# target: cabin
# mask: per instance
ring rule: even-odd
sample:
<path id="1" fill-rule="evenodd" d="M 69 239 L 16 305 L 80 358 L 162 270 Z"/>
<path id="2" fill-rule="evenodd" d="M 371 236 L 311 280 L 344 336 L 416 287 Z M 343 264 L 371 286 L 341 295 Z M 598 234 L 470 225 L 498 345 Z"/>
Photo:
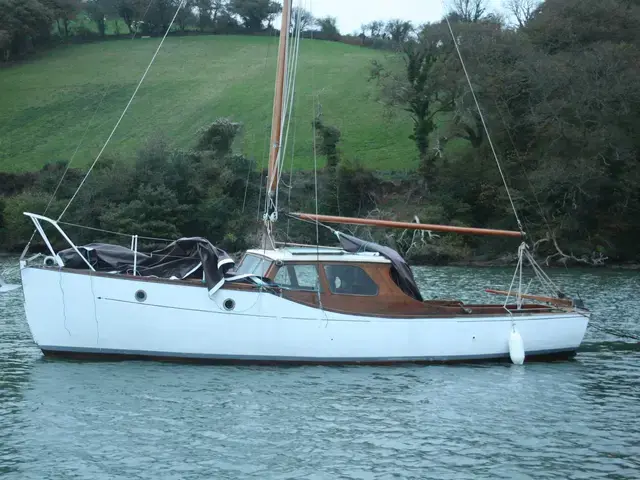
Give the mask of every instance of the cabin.
<path id="1" fill-rule="evenodd" d="M 338 313 L 388 317 L 460 316 L 472 314 L 504 315 L 506 309 L 501 305 L 467 304 L 454 300 L 423 300 L 412 297 L 401 288 L 397 274 L 391 261 L 377 252 L 365 252 L 351 253 L 337 247 L 310 247 L 286 247 L 274 250 L 254 249 L 246 251 L 233 273 L 238 275 L 251 274 L 266 278 L 275 284 L 283 297 L 296 302 Z M 550 309 L 540 305 L 523 306 L 523 313 L 544 310 Z M 508 309 L 517 310 L 515 305 L 508 305 Z"/>

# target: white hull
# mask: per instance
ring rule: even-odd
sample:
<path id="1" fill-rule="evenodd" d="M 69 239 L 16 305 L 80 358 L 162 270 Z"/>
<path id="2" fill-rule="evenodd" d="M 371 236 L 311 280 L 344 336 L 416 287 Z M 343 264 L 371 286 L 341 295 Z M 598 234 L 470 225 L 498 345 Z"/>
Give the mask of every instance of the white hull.
<path id="1" fill-rule="evenodd" d="M 450 318 L 386 318 L 339 314 L 305 306 L 266 292 L 221 289 L 210 299 L 205 288 L 187 285 L 149 282 L 132 279 L 65 272 L 52 269 L 24 267 L 22 273 L 26 315 L 34 341 L 46 353 L 63 353 L 106 354 L 210 360 L 245 361 L 366 363 L 420 361 L 450 361 L 509 358 L 509 342 L 513 322 L 510 316 L 469 316 Z M 589 317 L 582 313 L 515 315 L 515 327 L 522 339 L 527 356 L 574 352 L 583 340 Z M 226 311 L 222 304 L 228 297 L 235 301 L 234 311 Z M 143 289 L 147 295 L 144 302 L 137 301 L 134 294 Z"/>

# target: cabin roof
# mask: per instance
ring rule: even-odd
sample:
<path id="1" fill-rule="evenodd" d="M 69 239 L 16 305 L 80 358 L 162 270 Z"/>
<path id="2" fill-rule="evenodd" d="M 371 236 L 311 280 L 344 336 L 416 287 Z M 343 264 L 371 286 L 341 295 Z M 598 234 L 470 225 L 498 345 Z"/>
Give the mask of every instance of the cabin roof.
<path id="1" fill-rule="evenodd" d="M 367 252 L 351 253 L 337 247 L 318 247 L 310 246 L 308 247 L 285 247 L 272 250 L 255 249 L 247 250 L 247 254 L 252 254 L 266 257 L 274 261 L 312 261 L 335 262 L 380 263 L 391 263 L 388 259 L 376 252 Z"/>

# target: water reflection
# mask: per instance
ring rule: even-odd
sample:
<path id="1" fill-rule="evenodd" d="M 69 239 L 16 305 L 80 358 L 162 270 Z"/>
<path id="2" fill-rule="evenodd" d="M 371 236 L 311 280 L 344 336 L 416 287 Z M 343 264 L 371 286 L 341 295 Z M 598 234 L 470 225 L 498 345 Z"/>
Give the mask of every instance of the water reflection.
<path id="1" fill-rule="evenodd" d="M 506 364 L 448 366 L 342 367 L 218 367 L 163 364 L 148 362 L 92 363 L 43 360 L 32 342 L 24 319 L 21 290 L 0 297 L 0 474 L 12 479 L 69 478 L 420 478 L 633 478 L 640 469 L 640 423 L 640 350 L 637 345 L 590 328 L 586 344 L 574 361 L 516 367 Z M 638 277 L 628 272 L 592 271 L 556 271 L 568 291 L 579 291 L 594 311 L 594 321 L 639 334 L 639 307 L 633 297 L 638 291 Z M 483 291 L 484 287 L 508 288 L 510 269 L 474 269 L 438 267 L 416 269 L 416 275 L 426 297 L 461 297 L 466 301 L 495 301 Z"/>
<path id="2" fill-rule="evenodd" d="M 15 442 L 15 433 L 26 427 L 23 415 L 25 390 L 29 388 L 34 360 L 39 357 L 38 352 L 34 347 L 27 328 L 22 305 L 22 293 L 20 289 L 0 295 L 0 475 L 16 471 L 21 461 L 22 442 Z M 9 277 L 7 281 L 16 282 L 15 278 Z"/>

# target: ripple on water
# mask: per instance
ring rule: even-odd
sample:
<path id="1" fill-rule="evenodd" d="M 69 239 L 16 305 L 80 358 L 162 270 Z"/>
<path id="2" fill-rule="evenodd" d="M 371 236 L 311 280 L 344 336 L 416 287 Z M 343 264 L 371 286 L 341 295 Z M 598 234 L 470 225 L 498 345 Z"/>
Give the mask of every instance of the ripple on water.
<path id="1" fill-rule="evenodd" d="M 444 366 L 258 368 L 254 367 L 211 367 L 134 362 L 116 363 L 86 363 L 43 360 L 31 340 L 24 317 L 20 290 L 0 298 L 0 473 L 11 479 L 125 478 L 162 479 L 245 478 L 309 479 L 432 478 L 523 478 L 548 479 L 638 478 L 640 470 L 640 349 L 630 343 L 612 342 L 614 338 L 599 331 L 588 331 L 587 344 L 574 362 L 517 366 L 502 365 Z M 559 280 L 585 297 L 594 310 L 594 321 L 639 333 L 638 307 L 632 293 L 640 291 L 637 277 L 624 272 L 558 271 Z M 508 287 L 510 272 L 498 269 L 423 268 L 415 272 L 424 291 L 436 297 L 449 297 L 460 291 L 464 300 L 488 300 L 483 287 Z"/>

